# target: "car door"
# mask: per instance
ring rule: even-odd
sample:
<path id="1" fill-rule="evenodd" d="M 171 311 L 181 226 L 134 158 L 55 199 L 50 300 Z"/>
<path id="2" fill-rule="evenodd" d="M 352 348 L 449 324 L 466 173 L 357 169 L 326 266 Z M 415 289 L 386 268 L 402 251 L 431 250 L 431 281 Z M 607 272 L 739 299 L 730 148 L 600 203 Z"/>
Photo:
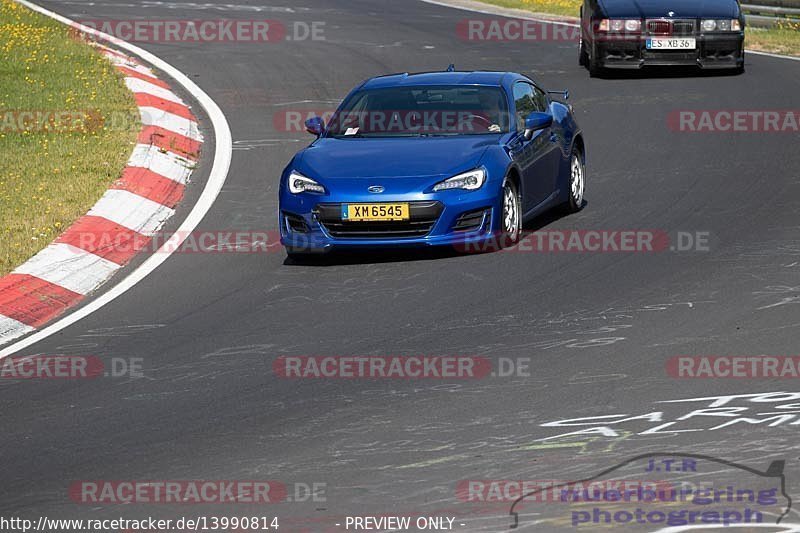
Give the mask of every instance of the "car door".
<path id="1" fill-rule="evenodd" d="M 563 136 L 560 123 L 556 121 L 555 115 L 552 125 L 546 129 L 542 130 L 542 134 L 549 142 L 545 143 L 541 157 L 545 159 L 542 165 L 544 170 L 541 178 L 543 182 L 544 192 L 545 199 L 556 190 L 560 165 L 563 156 L 560 144 L 560 136 Z M 535 85 L 533 87 L 536 106 L 538 111 L 545 112 L 552 115 L 552 111 L 550 107 L 550 100 L 545 91 Z"/>
<path id="2" fill-rule="evenodd" d="M 514 84 L 513 93 L 517 134 L 511 146 L 511 155 L 521 169 L 522 189 L 522 209 L 525 214 L 546 200 L 554 188 L 557 159 L 554 163 L 553 154 L 557 155 L 557 144 L 551 138 L 552 132 L 550 127 L 534 132 L 531 139 L 525 139 L 524 134 L 526 117 L 532 112 L 536 111 L 547 112 L 547 108 L 542 109 L 543 103 L 541 99 L 537 97 L 537 91 L 534 85 L 521 81 Z"/>

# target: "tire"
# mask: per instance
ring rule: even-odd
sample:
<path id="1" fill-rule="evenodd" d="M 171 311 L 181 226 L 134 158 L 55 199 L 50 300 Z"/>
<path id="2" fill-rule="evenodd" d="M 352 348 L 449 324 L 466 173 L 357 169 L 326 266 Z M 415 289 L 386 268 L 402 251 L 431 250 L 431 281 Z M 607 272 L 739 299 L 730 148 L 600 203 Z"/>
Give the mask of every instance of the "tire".
<path id="1" fill-rule="evenodd" d="M 603 68 L 599 63 L 594 56 L 588 58 L 588 68 L 589 74 L 591 78 L 596 78 L 600 76 L 603 72 Z"/>
<path id="2" fill-rule="evenodd" d="M 582 67 L 587 67 L 589 63 L 588 52 L 587 52 L 584 39 L 581 37 L 580 43 L 579 54 L 579 65 Z"/>
<path id="3" fill-rule="evenodd" d="M 568 199 L 565 206 L 568 213 L 574 213 L 579 211 L 583 208 L 586 182 L 586 171 L 583 153 L 576 147 L 574 147 L 570 159 L 570 167 L 569 181 L 567 185 L 567 191 Z"/>
<path id="4" fill-rule="evenodd" d="M 586 50 L 584 35 L 583 29 L 581 32 L 580 36 L 579 55 L 579 65 L 582 67 L 586 67 L 588 64 L 588 54 Z M 580 20 L 583 28 L 583 6 L 581 6 L 580 11 Z"/>
<path id="5" fill-rule="evenodd" d="M 522 229 L 522 222 L 521 201 L 518 189 L 512 180 L 507 178 L 504 183 L 502 189 L 502 207 L 500 223 L 501 227 L 499 243 L 501 249 L 511 247 L 517 244 L 520 240 Z"/>
<path id="6" fill-rule="evenodd" d="M 586 54 L 586 66 L 589 72 L 590 77 L 593 78 L 599 77 L 604 71 L 603 67 L 597 59 L 597 55 L 593 45 L 590 56 L 588 48 L 584 45 L 583 47 Z"/>
<path id="7" fill-rule="evenodd" d="M 736 67 L 735 72 L 736 75 L 741 75 L 745 73 L 746 57 L 746 51 L 742 48 L 741 55 L 742 63 L 740 66 Z"/>

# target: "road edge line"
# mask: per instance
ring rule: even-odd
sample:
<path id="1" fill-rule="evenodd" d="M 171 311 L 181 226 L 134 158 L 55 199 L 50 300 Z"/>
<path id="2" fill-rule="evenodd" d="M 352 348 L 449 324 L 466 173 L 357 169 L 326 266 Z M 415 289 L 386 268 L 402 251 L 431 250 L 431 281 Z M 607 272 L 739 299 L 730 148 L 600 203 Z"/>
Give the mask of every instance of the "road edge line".
<path id="1" fill-rule="evenodd" d="M 214 134 L 215 148 L 211 170 L 202 193 L 175 233 L 151 256 L 133 271 L 108 290 L 84 306 L 62 317 L 55 322 L 0 350 L 0 360 L 43 340 L 88 316 L 122 295 L 152 273 L 174 253 L 210 210 L 226 181 L 232 158 L 232 135 L 226 118 L 216 102 L 182 72 L 157 56 L 137 46 L 81 24 L 26 0 L 14 0 L 18 3 L 36 12 L 128 51 L 166 74 L 185 89 L 204 109 L 210 120 Z"/>

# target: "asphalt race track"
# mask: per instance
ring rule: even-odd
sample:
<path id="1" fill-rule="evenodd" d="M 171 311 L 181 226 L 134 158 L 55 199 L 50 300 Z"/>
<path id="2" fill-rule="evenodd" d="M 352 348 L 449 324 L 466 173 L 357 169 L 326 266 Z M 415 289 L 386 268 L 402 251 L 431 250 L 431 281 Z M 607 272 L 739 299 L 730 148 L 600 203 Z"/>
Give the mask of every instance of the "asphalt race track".
<path id="1" fill-rule="evenodd" d="M 797 133 L 685 133 L 667 128 L 668 114 L 681 109 L 796 110 L 800 91 L 800 63 L 750 54 L 744 76 L 654 72 L 592 80 L 578 65 L 574 42 L 467 42 L 457 37 L 457 23 L 476 14 L 416 1 L 363 0 L 237 1 L 215 4 L 131 0 L 43 1 L 42 6 L 74 19 L 268 19 L 324 22 L 325 40 L 271 43 L 138 43 L 186 73 L 221 106 L 234 137 L 233 163 L 224 189 L 198 231 L 276 230 L 278 175 L 295 152 L 313 139 L 303 132 L 276 131 L 274 115 L 288 109 L 331 109 L 360 80 L 383 73 L 445 69 L 452 62 L 460 69 L 510 70 L 532 75 L 550 89 L 568 88 L 588 145 L 587 207 L 576 215 L 538 220 L 529 230 L 658 230 L 709 235 L 709 250 L 615 253 L 362 254 L 293 265 L 279 249 L 271 253 L 177 254 L 122 297 L 60 333 L 25 350 L 24 354 L 93 354 L 105 360 L 140 358 L 144 376 L 74 381 L 2 381 L 2 515 L 73 518 L 277 515 L 284 531 L 339 531 L 346 516 L 405 514 L 455 517 L 455 530 L 501 531 L 509 527 L 509 502 L 490 505 L 461 502 L 455 492 L 461 480 L 583 479 L 636 455 L 657 451 L 704 454 L 765 471 L 772 460 L 785 460 L 786 491 L 800 496 L 800 425 L 742 422 L 712 430 L 732 417 L 697 414 L 674 425 L 685 432 L 642 432 L 712 404 L 712 400 L 664 404 L 659 401 L 737 394 L 800 391 L 796 379 L 674 379 L 664 370 L 667 359 L 679 355 L 800 355 L 800 154 Z M 470 380 L 281 379 L 272 372 L 275 357 L 300 355 L 476 355 L 496 360 L 530 359 L 530 374 Z M 69 498 L 69 486 L 77 480 L 264 480 L 322 486 L 317 498 L 268 506 L 226 505 L 77 504 Z M 619 424 L 617 436 L 594 434 L 541 441 L 588 427 L 542 427 L 555 420 L 621 414 L 630 417 L 661 411 L 664 415 Z M 748 418 L 800 401 L 788 395 L 735 399 L 723 405 L 747 407 Z M 549 532 L 560 525 L 535 526 L 540 513 L 565 512 L 527 506 L 519 527 Z M 201 167 L 186 198 L 189 205 L 205 176 Z"/>

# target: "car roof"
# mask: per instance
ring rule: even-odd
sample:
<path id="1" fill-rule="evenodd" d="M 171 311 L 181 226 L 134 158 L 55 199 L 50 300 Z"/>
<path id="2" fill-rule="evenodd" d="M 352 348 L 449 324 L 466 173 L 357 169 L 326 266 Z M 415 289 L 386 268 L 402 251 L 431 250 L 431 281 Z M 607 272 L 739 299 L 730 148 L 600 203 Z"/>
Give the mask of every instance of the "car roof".
<path id="1" fill-rule="evenodd" d="M 437 72 L 407 73 L 401 73 L 375 77 L 364 82 L 360 89 L 371 89 L 404 86 L 447 85 L 479 85 L 500 87 L 509 79 L 523 79 L 521 75 L 508 72 L 482 71 L 441 71 Z"/>

